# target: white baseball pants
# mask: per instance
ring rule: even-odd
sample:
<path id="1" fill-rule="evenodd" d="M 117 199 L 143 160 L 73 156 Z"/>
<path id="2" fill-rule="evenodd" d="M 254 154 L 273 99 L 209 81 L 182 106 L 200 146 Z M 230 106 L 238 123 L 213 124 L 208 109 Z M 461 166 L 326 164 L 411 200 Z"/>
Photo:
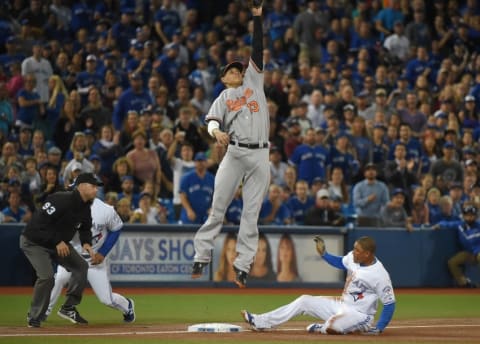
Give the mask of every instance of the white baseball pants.
<path id="1" fill-rule="evenodd" d="M 252 314 L 254 319 L 255 326 L 259 329 L 266 329 L 274 327 L 286 322 L 292 318 L 299 315 L 307 315 L 324 320 L 324 330 L 331 329 L 339 333 L 344 334 L 357 331 L 365 331 L 372 323 L 374 316 L 358 312 L 352 307 L 346 304 L 338 297 L 313 296 L 309 295 L 302 295 L 289 304 L 283 306 L 272 311 L 262 314 Z"/>

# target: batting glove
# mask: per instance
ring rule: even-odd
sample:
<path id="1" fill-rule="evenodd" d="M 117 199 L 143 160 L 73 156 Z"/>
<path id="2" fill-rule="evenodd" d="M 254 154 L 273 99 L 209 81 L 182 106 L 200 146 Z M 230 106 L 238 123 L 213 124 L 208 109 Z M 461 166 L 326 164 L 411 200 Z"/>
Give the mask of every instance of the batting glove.
<path id="1" fill-rule="evenodd" d="M 361 334 L 368 335 L 379 335 L 383 332 L 381 330 L 376 327 L 371 327 L 366 331 Z"/>

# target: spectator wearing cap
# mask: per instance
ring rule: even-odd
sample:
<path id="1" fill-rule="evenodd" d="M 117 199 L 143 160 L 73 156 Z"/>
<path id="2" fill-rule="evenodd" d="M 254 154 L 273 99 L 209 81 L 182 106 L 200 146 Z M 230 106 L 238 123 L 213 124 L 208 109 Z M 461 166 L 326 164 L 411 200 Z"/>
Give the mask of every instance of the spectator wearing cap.
<path id="1" fill-rule="evenodd" d="M 475 288 L 478 286 L 470 280 L 465 274 L 464 270 L 465 266 L 473 264 L 476 265 L 480 264 L 480 224 L 478 221 L 478 207 L 472 202 L 467 202 L 463 205 L 462 210 L 463 220 L 449 221 L 442 221 L 438 223 L 438 228 L 447 229 L 456 229 L 461 246 L 461 250 L 448 260 L 448 268 L 458 287 L 471 288 Z"/>
<path id="2" fill-rule="evenodd" d="M 94 165 L 85 157 L 83 153 L 79 152 L 75 152 L 74 156 L 67 164 L 64 169 L 63 173 L 63 177 L 64 187 L 68 188 L 70 184 L 72 184 L 77 176 L 81 173 L 94 173 Z"/>
<path id="3" fill-rule="evenodd" d="M 47 154 L 47 162 L 51 165 L 55 167 L 59 170 L 61 169 L 62 159 L 62 151 L 57 146 L 53 146 L 48 149 Z"/>
<path id="4" fill-rule="evenodd" d="M 137 41 L 133 47 L 133 56 L 128 60 L 126 65 L 126 69 L 129 74 L 133 73 L 141 75 L 143 82 L 144 87 L 147 87 L 150 77 L 152 73 L 152 64 L 149 59 L 145 54 L 144 47 L 144 43 Z"/>
<path id="5" fill-rule="evenodd" d="M 15 63 L 21 63 L 26 57 L 18 51 L 18 38 L 12 35 L 7 37 L 5 41 L 5 52 L 0 55 L 0 64 L 3 66 L 10 66 Z"/>
<path id="6" fill-rule="evenodd" d="M 391 197 L 390 201 L 382 208 L 381 213 L 381 218 L 383 221 L 383 225 L 387 227 L 399 227 L 406 228 L 410 231 L 414 229 L 411 224 L 411 220 L 408 216 L 405 207 L 405 199 L 406 197 L 403 189 L 399 188 L 392 189 Z"/>
<path id="7" fill-rule="evenodd" d="M 157 11 L 154 15 L 154 23 L 155 31 L 160 39 L 165 46 L 172 41 L 172 37 L 176 30 L 181 29 L 181 19 L 177 11 L 175 11 L 172 5 L 172 1 L 168 0 L 162 0 L 162 6 Z"/>
<path id="8" fill-rule="evenodd" d="M 345 221 L 343 217 L 340 213 L 334 211 L 330 208 L 330 204 L 329 191 L 324 188 L 317 191 L 315 199 L 315 204 L 306 211 L 304 224 L 308 226 L 336 226 L 343 225 Z"/>
<path id="9" fill-rule="evenodd" d="M 150 105 L 151 101 L 150 97 L 148 93 L 143 87 L 143 83 L 141 75 L 134 73 L 130 74 L 130 87 L 121 94 L 115 107 L 112 117 L 112 121 L 116 130 L 121 131 L 123 123 L 127 116 L 127 113 L 132 110 L 137 112 L 137 114 L 143 109 Z"/>
<path id="10" fill-rule="evenodd" d="M 357 115 L 367 120 L 368 113 L 367 110 L 370 106 L 369 101 L 369 94 L 367 90 L 363 90 L 357 94 L 356 104 L 357 106 Z"/>
<path id="11" fill-rule="evenodd" d="M 212 68 L 209 68 L 208 55 L 206 50 L 199 50 L 194 56 L 195 63 L 196 67 L 188 76 L 189 82 L 190 80 L 191 87 L 202 87 L 204 91 L 206 98 L 212 99 L 213 93 L 213 88 L 216 76 L 214 74 Z M 204 113 L 208 113 L 208 107 L 207 109 Z"/>
<path id="12" fill-rule="evenodd" d="M 199 110 L 200 114 L 204 114 L 208 113 L 208 111 L 212 103 L 207 97 L 205 89 L 201 86 L 195 86 L 193 90 L 193 95 L 190 101 L 191 104 Z"/>
<path id="13" fill-rule="evenodd" d="M 139 129 L 132 134 L 133 145 L 133 149 L 128 152 L 126 156 L 132 163 L 133 171 L 133 175 L 143 184 L 148 181 L 154 183 L 154 192 L 153 196 L 156 198 L 160 190 L 161 176 L 161 168 L 159 159 L 157 153 L 146 146 L 148 138 L 145 131 L 141 129 Z"/>
<path id="14" fill-rule="evenodd" d="M 103 83 L 103 78 L 101 74 L 97 72 L 97 58 L 94 54 L 90 54 L 86 57 L 85 64 L 85 70 L 81 71 L 76 76 L 76 85 L 78 91 L 82 97 L 82 104 L 86 105 L 88 92 L 90 87 L 95 87 L 98 89 L 100 89 Z"/>
<path id="15" fill-rule="evenodd" d="M 340 167 L 343 171 L 345 180 L 347 184 L 352 184 L 355 176 L 357 175 L 360 166 L 358 161 L 351 152 L 350 141 L 349 134 L 344 131 L 340 131 L 336 136 L 334 145 L 330 148 L 330 169 L 333 169 L 335 167 Z"/>
<path id="16" fill-rule="evenodd" d="M 381 223 L 380 213 L 383 206 L 390 201 L 389 194 L 387 186 L 381 181 L 377 180 L 377 167 L 372 163 L 368 163 L 364 169 L 364 179 L 353 186 L 353 203 L 357 217 L 358 226 L 379 226 Z"/>
<path id="17" fill-rule="evenodd" d="M 48 88 L 48 81 L 53 72 L 52 66 L 48 60 L 42 57 L 42 47 L 40 42 L 36 42 L 32 49 L 32 56 L 26 58 L 22 63 L 21 67 L 23 76 L 27 78 L 27 75 L 34 75 L 36 80 L 35 89 L 39 96 L 42 104 L 47 103 L 49 99 Z"/>
<path id="18" fill-rule="evenodd" d="M 207 171 L 207 158 L 204 152 L 199 152 L 195 154 L 195 169 L 182 176 L 179 189 L 181 202 L 182 206 L 179 223 L 184 224 L 201 224 L 208 218 L 208 209 L 210 209 L 213 195 L 214 185 L 214 177 L 211 173 Z"/>
<path id="19" fill-rule="evenodd" d="M 288 160 L 289 164 L 295 166 L 298 172 L 298 179 L 306 181 L 310 185 L 315 177 L 327 178 L 327 169 L 330 164 L 330 160 L 329 153 L 325 147 L 321 145 L 315 145 L 315 129 L 308 129 L 303 137 L 303 143 L 296 147 L 293 153 Z"/>
<path id="20" fill-rule="evenodd" d="M 363 115 L 366 120 L 374 121 L 375 115 L 378 112 L 383 112 L 385 115 L 388 121 L 394 110 L 388 105 L 387 100 L 387 91 L 383 88 L 379 88 L 375 90 L 375 100 L 368 108 L 364 110 L 364 115 Z"/>
<path id="21" fill-rule="evenodd" d="M 100 89 L 94 86 L 88 88 L 87 95 L 87 103 L 82 109 L 80 113 L 80 118 L 81 124 L 84 128 L 93 130 L 95 133 L 99 132 L 101 127 L 112 123 L 111 112 L 108 108 L 103 105 L 103 101 L 100 93 Z"/>
<path id="22" fill-rule="evenodd" d="M 305 215 L 308 210 L 314 205 L 314 200 L 309 194 L 309 186 L 307 182 L 303 180 L 298 180 L 295 185 L 295 194 L 289 197 L 286 204 L 289 209 L 291 216 L 293 224 L 299 225 L 303 225 L 305 220 Z"/>
<path id="23" fill-rule="evenodd" d="M 149 224 L 154 224 L 165 223 L 165 221 L 161 221 L 159 217 L 160 213 L 158 205 L 155 200 L 155 199 L 150 193 L 146 192 L 141 192 L 139 195 L 139 207 L 134 210 L 131 216 L 129 221 L 130 223 Z"/>
<path id="24" fill-rule="evenodd" d="M 350 44 L 350 48 L 357 50 L 361 48 L 365 48 L 370 51 L 374 49 L 376 42 L 376 38 L 372 32 L 372 26 L 370 22 L 366 20 L 360 20 L 359 24 L 353 26 L 354 29 L 358 28 L 358 30 L 353 30 L 351 39 Z"/>
<path id="25" fill-rule="evenodd" d="M 130 41 L 136 37 L 136 29 L 133 23 L 133 17 L 135 13 L 134 8 L 126 7 L 121 9 L 121 16 L 119 21 L 114 24 L 111 29 L 111 36 L 122 53 L 126 53 L 129 48 Z"/>
<path id="26" fill-rule="evenodd" d="M 398 59 L 399 61 L 406 62 L 410 56 L 410 40 L 405 34 L 404 26 L 402 20 L 397 20 L 394 24 L 394 33 L 386 38 L 383 44 L 384 48 L 386 48 L 390 55 Z"/>
<path id="27" fill-rule="evenodd" d="M 153 67 L 157 73 L 162 76 L 170 92 L 175 92 L 176 86 L 177 81 L 180 75 L 180 66 L 177 61 L 179 51 L 177 43 L 170 43 L 165 45 L 163 49 L 163 53 L 153 62 Z"/>
<path id="28" fill-rule="evenodd" d="M 479 127 L 480 108 L 476 105 L 475 101 L 475 97 L 471 95 L 467 95 L 464 99 L 464 103 L 459 112 L 458 115 L 462 128 L 475 128 Z"/>
<path id="29" fill-rule="evenodd" d="M 455 155 L 455 145 L 451 142 L 445 142 L 443 146 L 443 157 L 435 161 L 432 165 L 430 171 L 435 180 L 440 176 L 448 185 L 454 182 L 462 182 L 464 174 L 463 168 L 459 161 L 456 160 Z"/>

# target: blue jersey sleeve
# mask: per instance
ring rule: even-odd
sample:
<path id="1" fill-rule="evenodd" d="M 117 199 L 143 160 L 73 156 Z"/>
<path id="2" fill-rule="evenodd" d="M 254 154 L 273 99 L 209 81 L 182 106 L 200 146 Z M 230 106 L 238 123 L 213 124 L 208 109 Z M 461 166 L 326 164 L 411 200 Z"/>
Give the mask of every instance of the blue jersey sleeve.
<path id="1" fill-rule="evenodd" d="M 395 309 L 395 303 L 390 303 L 392 304 L 385 305 L 384 304 L 383 309 L 379 319 L 376 326 L 379 330 L 383 332 L 383 331 L 392 319 Z"/>
<path id="2" fill-rule="evenodd" d="M 121 231 L 120 230 L 112 231 L 109 230 L 107 236 L 103 245 L 99 248 L 98 253 L 99 253 L 105 257 L 106 257 L 117 241 L 119 237 Z"/>
<path id="3" fill-rule="evenodd" d="M 347 270 L 342 261 L 343 257 L 341 256 L 330 255 L 327 251 L 322 257 L 328 264 L 342 270 Z"/>

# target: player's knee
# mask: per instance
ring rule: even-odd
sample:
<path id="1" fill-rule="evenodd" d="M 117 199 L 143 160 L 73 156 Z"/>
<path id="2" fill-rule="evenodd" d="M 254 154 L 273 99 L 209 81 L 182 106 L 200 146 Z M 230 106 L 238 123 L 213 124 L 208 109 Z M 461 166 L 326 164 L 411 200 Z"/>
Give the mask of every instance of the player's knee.
<path id="1" fill-rule="evenodd" d="M 297 301 L 302 304 L 304 305 L 308 305 L 312 303 L 313 297 L 314 296 L 304 294 L 297 298 Z"/>
<path id="2" fill-rule="evenodd" d="M 99 301 L 103 304 L 105 305 L 113 308 L 113 302 L 111 298 L 106 296 L 102 297 L 98 297 Z"/>
<path id="3" fill-rule="evenodd" d="M 50 276 L 45 276 L 38 278 L 36 284 L 40 286 L 45 287 L 45 289 L 49 288 L 50 290 L 53 289 L 55 282 L 54 276 L 52 275 Z"/>

